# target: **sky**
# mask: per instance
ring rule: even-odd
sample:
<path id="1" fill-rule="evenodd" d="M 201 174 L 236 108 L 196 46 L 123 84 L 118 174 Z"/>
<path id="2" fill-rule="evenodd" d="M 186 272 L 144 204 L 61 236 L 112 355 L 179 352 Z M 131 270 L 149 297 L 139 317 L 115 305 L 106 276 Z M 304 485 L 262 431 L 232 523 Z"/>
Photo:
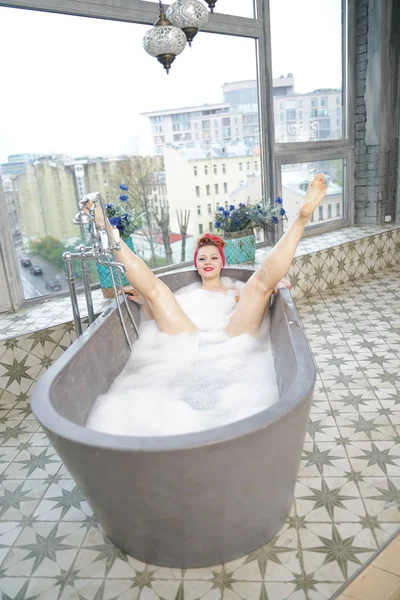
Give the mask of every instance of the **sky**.
<path id="1" fill-rule="evenodd" d="M 256 78 L 255 40 L 200 32 L 191 45 L 175 61 L 168 76 L 156 59 L 147 55 L 142 46 L 142 39 L 149 26 L 0 7 L 0 46 L 2 90 L 0 97 L 0 162 L 6 162 L 8 155 L 16 153 L 63 153 L 75 156 L 92 155 L 97 156 L 139 151 L 148 153 L 152 151 L 149 120 L 139 115 L 147 111 L 222 102 L 222 83 Z M 273 77 L 294 73 L 296 92 L 305 93 L 318 88 L 341 86 L 341 49 L 340 0 L 271 0 L 271 33 Z M 252 17 L 252 0 L 217 0 L 216 12 Z"/>

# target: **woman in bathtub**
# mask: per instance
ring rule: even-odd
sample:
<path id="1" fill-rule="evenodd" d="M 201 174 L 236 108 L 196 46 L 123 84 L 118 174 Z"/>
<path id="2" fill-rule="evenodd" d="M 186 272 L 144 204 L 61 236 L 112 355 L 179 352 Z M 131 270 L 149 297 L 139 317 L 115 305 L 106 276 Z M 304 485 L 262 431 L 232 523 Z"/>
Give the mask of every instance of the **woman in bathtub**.
<path id="1" fill-rule="evenodd" d="M 289 270 L 297 247 L 302 237 L 307 221 L 326 195 L 326 183 L 323 175 L 319 174 L 314 177 L 303 200 L 299 213 L 286 232 L 266 257 L 263 263 L 249 279 L 239 295 L 233 290 L 228 289 L 221 280 L 221 270 L 226 264 L 223 250 L 224 242 L 216 236 L 204 236 L 199 240 L 194 257 L 194 264 L 201 278 L 203 294 L 200 298 L 202 305 L 202 318 L 197 322 L 196 313 L 191 302 L 191 311 L 185 310 L 185 304 L 179 295 L 175 296 L 165 283 L 156 277 L 142 260 L 137 256 L 120 240 L 121 250 L 115 252 L 115 260 L 123 264 L 126 269 L 124 275 L 142 299 L 148 310 L 147 316 L 154 318 L 160 330 L 168 335 L 176 335 L 182 333 L 194 334 L 208 329 L 204 317 L 204 304 L 210 303 L 210 322 L 215 321 L 213 312 L 216 298 L 215 294 L 223 294 L 231 297 L 230 309 L 224 301 L 223 311 L 226 318 L 217 319 L 221 331 L 232 337 L 238 336 L 245 333 L 254 335 L 258 333 L 264 315 L 269 304 L 270 298 L 276 287 Z M 105 228 L 104 217 L 98 205 L 95 216 L 97 226 Z"/>

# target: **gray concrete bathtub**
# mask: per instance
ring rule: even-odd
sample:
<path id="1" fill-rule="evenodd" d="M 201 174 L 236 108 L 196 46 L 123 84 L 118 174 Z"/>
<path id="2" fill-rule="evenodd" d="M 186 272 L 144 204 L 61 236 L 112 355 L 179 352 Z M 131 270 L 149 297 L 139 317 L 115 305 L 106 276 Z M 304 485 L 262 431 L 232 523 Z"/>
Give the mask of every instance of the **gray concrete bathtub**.
<path id="1" fill-rule="evenodd" d="M 80 486 L 105 531 L 114 543 L 136 558 L 151 564 L 183 568 L 207 566 L 227 562 L 256 549 L 269 541 L 284 524 L 291 506 L 315 378 L 314 365 L 288 289 L 283 290 L 274 299 L 271 314 L 271 332 L 280 398 L 277 404 L 253 416 L 231 424 L 192 434 L 151 438 L 109 435 L 85 428 L 85 421 L 96 397 L 107 390 L 126 363 L 129 354 L 116 309 L 109 309 L 51 366 L 36 385 L 32 399 L 32 409 L 73 477 Z M 196 280 L 197 273 L 192 270 L 161 277 L 173 291 Z M 238 269 L 225 269 L 226 275 L 245 281 L 253 271 Z"/>

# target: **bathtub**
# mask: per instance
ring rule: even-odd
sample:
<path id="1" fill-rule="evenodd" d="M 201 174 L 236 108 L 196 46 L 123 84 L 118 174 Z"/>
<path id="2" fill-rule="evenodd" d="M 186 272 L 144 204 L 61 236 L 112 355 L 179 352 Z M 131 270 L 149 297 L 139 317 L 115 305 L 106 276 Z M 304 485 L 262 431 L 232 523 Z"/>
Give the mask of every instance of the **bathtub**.
<path id="1" fill-rule="evenodd" d="M 146 563 L 177 568 L 203 567 L 227 562 L 256 549 L 268 542 L 282 528 L 291 507 L 315 379 L 314 365 L 289 291 L 285 288 L 274 297 L 271 312 L 271 333 L 280 399 L 277 404 L 238 422 L 191 434 L 161 437 L 114 436 L 85 428 L 85 421 L 96 397 L 108 389 L 127 361 L 129 352 L 115 308 L 110 308 L 95 321 L 47 371 L 35 386 L 32 398 L 32 409 L 69 471 L 81 488 L 108 537 L 127 553 Z M 198 279 L 197 271 L 189 270 L 160 277 L 173 291 Z M 245 282 L 253 272 L 249 270 L 229 268 L 224 270 L 225 275 Z M 138 307 L 132 303 L 135 318 L 139 318 Z M 128 329 L 130 324 L 124 311 Z"/>

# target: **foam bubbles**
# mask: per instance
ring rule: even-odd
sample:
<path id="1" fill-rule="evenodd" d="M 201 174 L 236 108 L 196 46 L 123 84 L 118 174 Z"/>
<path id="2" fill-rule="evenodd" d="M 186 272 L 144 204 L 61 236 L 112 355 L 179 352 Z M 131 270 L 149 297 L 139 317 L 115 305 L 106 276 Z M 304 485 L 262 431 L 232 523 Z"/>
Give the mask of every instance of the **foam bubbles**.
<path id="1" fill-rule="evenodd" d="M 232 338 L 225 335 L 224 330 L 236 303 L 234 290 L 241 290 L 245 284 L 224 277 L 221 282 L 230 289 L 228 294 L 204 291 L 198 283 L 187 286 L 176 293 L 177 300 L 200 331 L 195 337 L 185 334 L 170 336 L 159 331 L 155 321 L 144 319 L 140 326 L 141 338 L 134 344 L 134 350 L 123 371 L 116 379 L 107 393 L 99 396 L 96 400 L 86 423 L 89 428 L 117 435 L 161 436 L 195 432 L 233 422 L 254 414 L 277 402 L 278 394 L 272 353 L 269 338 L 269 318 L 265 319 L 259 335 L 255 337 L 246 334 Z"/>

